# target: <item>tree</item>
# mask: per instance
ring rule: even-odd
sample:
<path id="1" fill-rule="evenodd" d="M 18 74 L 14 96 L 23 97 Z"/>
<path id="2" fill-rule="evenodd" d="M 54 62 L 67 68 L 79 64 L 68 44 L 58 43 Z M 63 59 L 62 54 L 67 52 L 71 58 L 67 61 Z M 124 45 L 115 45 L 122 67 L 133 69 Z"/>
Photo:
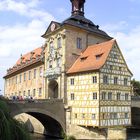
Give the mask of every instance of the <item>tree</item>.
<path id="1" fill-rule="evenodd" d="M 19 122 L 11 117 L 6 103 L 3 99 L 0 99 L 0 140 L 28 140 L 30 139 L 29 134 L 27 131 L 27 130 L 24 124 Z"/>
<path id="2" fill-rule="evenodd" d="M 135 80 L 134 78 L 131 82 L 131 83 L 133 87 L 133 92 L 135 96 L 140 96 L 140 82 Z"/>

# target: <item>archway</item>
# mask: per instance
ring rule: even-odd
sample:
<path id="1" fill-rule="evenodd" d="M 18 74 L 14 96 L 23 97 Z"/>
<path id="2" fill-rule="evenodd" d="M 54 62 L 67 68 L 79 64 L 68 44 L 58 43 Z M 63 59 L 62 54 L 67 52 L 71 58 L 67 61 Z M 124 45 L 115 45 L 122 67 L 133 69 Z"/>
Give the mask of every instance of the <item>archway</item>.
<path id="1" fill-rule="evenodd" d="M 48 98 L 58 98 L 58 85 L 57 81 L 53 80 L 49 82 L 48 89 Z"/>
<path id="2" fill-rule="evenodd" d="M 42 134 L 44 134 L 48 136 L 60 138 L 62 138 L 62 133 L 64 130 L 60 123 L 56 120 L 48 115 L 38 112 L 25 112 L 25 113 L 30 115 L 38 120 L 44 127 L 44 133 L 42 130 Z M 35 132 L 33 126 L 31 122 L 28 122 L 29 120 L 25 122 L 27 126 L 28 125 L 32 125 L 32 129 L 31 127 L 30 130 L 34 130 L 29 132 Z M 18 114 L 15 116 L 19 115 L 21 114 Z"/>

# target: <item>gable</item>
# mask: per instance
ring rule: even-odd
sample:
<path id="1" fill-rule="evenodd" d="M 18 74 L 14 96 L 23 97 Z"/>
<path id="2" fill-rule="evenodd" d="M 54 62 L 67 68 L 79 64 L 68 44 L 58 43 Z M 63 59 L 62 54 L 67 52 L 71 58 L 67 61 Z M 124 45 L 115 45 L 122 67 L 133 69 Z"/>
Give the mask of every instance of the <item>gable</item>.
<path id="1" fill-rule="evenodd" d="M 54 31 L 60 27 L 60 23 L 53 21 L 52 21 L 48 27 L 46 31 L 46 32 L 41 36 L 45 38 L 46 35 Z"/>
<path id="2" fill-rule="evenodd" d="M 132 76 L 132 74 L 128 67 L 121 51 L 117 43 L 118 42 L 115 42 L 110 52 L 109 53 L 108 57 L 104 65 L 101 70 L 103 72 L 118 74 L 130 76 Z"/>

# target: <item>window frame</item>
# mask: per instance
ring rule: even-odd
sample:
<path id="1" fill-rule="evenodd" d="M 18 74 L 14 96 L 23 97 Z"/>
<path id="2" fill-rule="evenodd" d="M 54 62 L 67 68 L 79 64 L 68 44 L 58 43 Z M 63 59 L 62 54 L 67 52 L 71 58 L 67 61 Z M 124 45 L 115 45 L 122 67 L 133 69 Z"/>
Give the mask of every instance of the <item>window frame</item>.
<path id="1" fill-rule="evenodd" d="M 92 94 L 92 98 L 93 100 L 97 100 L 97 92 L 93 92 Z"/>
<path id="2" fill-rule="evenodd" d="M 114 77 L 114 85 L 117 85 L 118 83 L 118 77 Z"/>
<path id="3" fill-rule="evenodd" d="M 70 85 L 74 85 L 75 81 L 74 78 L 70 78 Z"/>
<path id="4" fill-rule="evenodd" d="M 75 100 L 75 94 L 73 93 L 70 94 L 70 99 L 71 101 Z"/>
<path id="5" fill-rule="evenodd" d="M 77 38 L 77 42 L 76 46 L 77 44 L 77 49 L 82 49 L 82 38 L 78 37 Z"/>
<path id="6" fill-rule="evenodd" d="M 97 76 L 92 76 L 92 83 L 95 84 L 97 83 Z"/>
<path id="7" fill-rule="evenodd" d="M 108 100 L 112 100 L 113 99 L 112 96 L 112 92 L 108 92 Z"/>
<path id="8" fill-rule="evenodd" d="M 109 84 L 109 82 L 108 75 L 103 75 L 103 84 Z"/>

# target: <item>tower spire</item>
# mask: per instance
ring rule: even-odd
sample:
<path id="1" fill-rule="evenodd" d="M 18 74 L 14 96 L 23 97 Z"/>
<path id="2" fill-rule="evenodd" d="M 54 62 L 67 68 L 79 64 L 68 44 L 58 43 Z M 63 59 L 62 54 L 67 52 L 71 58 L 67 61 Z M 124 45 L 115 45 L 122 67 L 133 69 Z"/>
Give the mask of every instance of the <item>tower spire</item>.
<path id="1" fill-rule="evenodd" d="M 84 6 L 85 0 L 70 0 L 72 4 L 72 15 L 79 15 L 84 16 Z"/>

